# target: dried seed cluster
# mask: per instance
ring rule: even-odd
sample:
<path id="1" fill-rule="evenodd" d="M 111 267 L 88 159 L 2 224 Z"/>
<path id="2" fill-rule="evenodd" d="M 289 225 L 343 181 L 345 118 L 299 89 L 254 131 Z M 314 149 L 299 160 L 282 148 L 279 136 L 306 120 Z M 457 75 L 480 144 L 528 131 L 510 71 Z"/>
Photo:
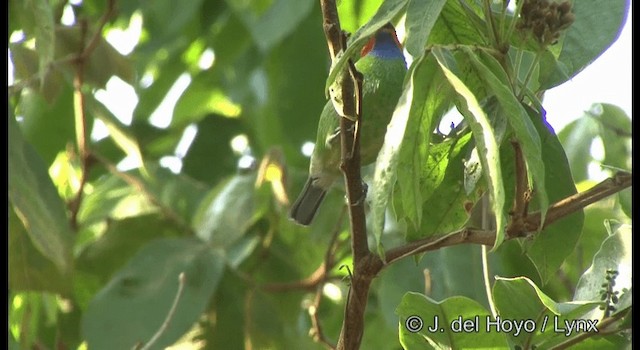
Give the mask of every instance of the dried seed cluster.
<path id="1" fill-rule="evenodd" d="M 520 20 L 517 26 L 520 30 L 532 32 L 536 40 L 543 46 L 552 45 L 557 42 L 561 31 L 569 27 L 574 22 L 575 17 L 571 11 L 572 5 L 570 1 L 566 0 L 558 2 L 551 0 L 524 0 L 521 10 Z"/>

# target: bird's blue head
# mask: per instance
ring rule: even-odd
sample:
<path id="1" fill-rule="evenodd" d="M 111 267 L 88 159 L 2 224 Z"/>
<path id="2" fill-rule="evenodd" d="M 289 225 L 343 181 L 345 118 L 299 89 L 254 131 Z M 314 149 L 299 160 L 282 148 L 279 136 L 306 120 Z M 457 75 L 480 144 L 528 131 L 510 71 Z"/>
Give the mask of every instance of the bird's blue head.
<path id="1" fill-rule="evenodd" d="M 363 48 L 361 52 L 361 56 L 370 55 L 381 58 L 391 59 L 396 58 L 404 58 L 402 51 L 402 47 L 396 35 L 394 27 L 390 24 L 386 24 L 376 33 Z"/>

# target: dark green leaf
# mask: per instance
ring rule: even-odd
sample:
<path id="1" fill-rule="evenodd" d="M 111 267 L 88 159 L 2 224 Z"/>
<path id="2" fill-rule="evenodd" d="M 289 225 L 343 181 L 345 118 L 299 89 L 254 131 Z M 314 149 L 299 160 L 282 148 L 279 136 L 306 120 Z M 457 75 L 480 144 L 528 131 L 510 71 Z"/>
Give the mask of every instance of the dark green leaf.
<path id="1" fill-rule="evenodd" d="M 616 0 L 604 2 L 597 0 L 582 0 L 573 2 L 573 12 L 576 21 L 568 28 L 561 45 L 560 53 L 557 59 L 556 70 L 542 70 L 540 78 L 541 89 L 546 90 L 561 84 L 570 79 L 599 57 L 618 37 L 625 22 L 630 4 L 628 0 Z M 550 60 L 543 63 L 546 68 L 554 67 L 549 55 Z"/>
<path id="2" fill-rule="evenodd" d="M 9 198 L 13 204 L 13 208 L 27 230 L 29 236 L 34 245 L 45 257 L 53 262 L 62 274 L 70 272 L 72 265 L 71 256 L 72 236 L 64 205 L 51 181 L 45 166 L 40 158 L 29 144 L 23 139 L 22 134 L 12 114 L 9 112 L 9 187 Z"/>
<path id="3" fill-rule="evenodd" d="M 547 227 L 537 234 L 531 244 L 527 243 L 527 254 L 536 266 L 544 284 L 554 274 L 569 254 L 573 251 L 582 231 L 584 220 L 584 213 L 580 210 L 557 221 Z M 544 113 L 540 114 L 527 107 L 528 112 L 539 135 L 542 143 L 542 158 L 545 163 L 545 179 L 546 189 L 550 202 L 554 203 L 574 194 L 577 192 L 564 150 L 551 126 L 544 119 Z M 540 209 L 537 206 L 538 200 L 530 202 L 529 211 Z M 534 198 L 539 195 L 534 190 Z"/>
<path id="4" fill-rule="evenodd" d="M 137 344 L 149 341 L 165 320 L 178 291 L 179 282 L 178 277 L 181 273 L 185 273 L 185 282 L 174 314 L 169 324 L 155 344 L 154 348 L 162 348 L 172 344 L 191 327 L 205 309 L 223 274 L 224 261 L 219 252 L 212 250 L 201 241 L 193 239 L 161 239 L 149 243 L 134 256 L 127 265 L 114 276 L 110 283 L 95 296 L 85 313 L 82 322 L 82 331 L 89 347 L 93 349 L 130 349 Z"/>
<path id="5" fill-rule="evenodd" d="M 184 73 L 186 68 L 179 56 L 174 56 L 159 62 L 157 68 L 154 72 L 153 76 L 154 80 L 150 86 L 139 89 L 137 93 L 139 101 L 134 110 L 133 117 L 133 121 L 147 121 L 163 100 L 180 75 Z"/>
<path id="6" fill-rule="evenodd" d="M 499 153 L 499 149 L 488 117 L 483 110 L 476 96 L 460 77 L 454 57 L 446 48 L 434 48 L 433 53 L 448 80 L 456 91 L 460 100 L 464 107 L 461 111 L 473 133 L 491 198 L 493 212 L 496 213 L 496 240 L 494 244 L 494 249 L 498 247 L 504 239 L 505 227 L 506 222 L 504 214 L 504 187 L 501 172 Z"/>
<path id="7" fill-rule="evenodd" d="M 631 281 L 631 265 L 632 259 L 631 244 L 632 234 L 630 226 L 624 225 L 617 230 L 603 241 L 599 251 L 595 254 L 591 265 L 582 276 L 578 282 L 573 300 L 579 301 L 586 300 L 599 300 L 599 294 L 602 290 L 601 284 L 605 282 L 606 272 L 607 269 L 614 269 L 620 273 L 615 278 L 615 291 L 631 290 L 632 286 Z M 619 300 L 626 300 L 615 305 L 616 309 L 621 311 L 630 306 L 631 300 L 625 297 Z M 603 316 L 603 311 L 599 310 L 595 310 L 588 316 L 592 318 L 599 318 Z"/>
<path id="8" fill-rule="evenodd" d="M 231 140 L 236 136 L 246 131 L 245 125 L 238 118 L 229 118 L 215 114 L 210 114 L 197 124 L 198 129 L 195 137 L 186 155 L 182 160 L 183 164 L 182 172 L 197 180 L 210 185 L 216 184 L 226 175 L 232 173 L 237 169 L 238 157 L 231 149 Z"/>
<path id="9" fill-rule="evenodd" d="M 406 130 L 402 139 L 402 145 L 399 152 L 397 168 L 392 170 L 397 174 L 398 186 L 401 196 L 403 210 L 402 214 L 408 218 L 415 228 L 420 227 L 423 213 L 422 205 L 430 195 L 429 189 L 425 192 L 425 181 L 424 164 L 429 160 L 431 137 L 434 127 L 441 117 L 452 105 L 452 96 L 449 85 L 445 81 L 440 69 L 432 55 L 429 55 L 419 61 L 411 77 L 412 96 L 410 101 L 411 105 Z"/>
<path id="10" fill-rule="evenodd" d="M 227 247 L 236 242 L 246 231 L 254 219 L 255 197 L 254 193 L 255 183 L 255 175 L 237 175 L 224 184 L 221 189 L 216 188 L 209 192 L 201 203 L 193 219 L 193 226 L 198 237 L 215 247 Z"/>
<path id="11" fill-rule="evenodd" d="M 65 149 L 67 145 L 74 142 L 75 138 L 73 104 L 73 90 L 69 87 L 65 87 L 53 104 L 49 105 L 41 95 L 30 89 L 23 90 L 19 105 L 15 113 L 23 117 L 23 121 L 19 126 L 23 133 L 25 138 L 35 149 L 45 162 L 46 165 L 51 164 L 59 152 Z M 93 126 L 90 120 L 88 127 Z"/>
<path id="12" fill-rule="evenodd" d="M 443 235 L 462 227 L 470 216 L 465 205 L 476 202 L 480 191 L 474 191 L 467 193 L 461 183 L 464 176 L 464 159 L 469 157 L 472 145 L 471 134 L 467 134 L 456 139 L 452 139 L 430 146 L 429 154 L 421 168 L 419 191 L 424 199 L 422 206 L 422 225 L 416 228 L 407 228 L 407 239 L 412 240 L 435 235 Z"/>
<path id="13" fill-rule="evenodd" d="M 582 117 L 570 123 L 558 133 L 558 137 L 564 148 L 570 166 L 574 181 L 577 183 L 588 179 L 588 165 L 593 159 L 590 151 L 592 142 L 598 133 L 598 126 L 596 122 L 593 118 Z"/>
<path id="14" fill-rule="evenodd" d="M 54 27 L 54 21 L 52 9 L 46 0 L 31 0 L 27 1 L 29 7 L 29 10 L 33 12 L 35 20 L 37 24 L 35 28 L 36 49 L 39 57 L 39 71 L 41 86 L 42 87 L 44 83 L 44 79 L 47 73 L 50 64 L 54 58 L 56 39 Z"/>
<path id="15" fill-rule="evenodd" d="M 490 316 L 489 312 L 475 301 L 464 297 L 451 297 L 438 302 L 418 293 L 406 293 L 396 311 L 399 316 L 400 342 L 407 349 L 428 349 L 430 345 L 435 348 L 453 348 L 457 349 L 468 348 L 498 348 L 507 346 L 504 333 L 496 332 L 487 332 L 487 320 Z M 409 329 L 414 329 L 421 321 L 423 325 L 420 330 L 416 332 Z M 470 331 L 464 331 L 463 324 L 471 324 Z"/>
<path id="16" fill-rule="evenodd" d="M 631 152 L 630 148 L 631 128 L 631 120 L 621 108 L 610 104 L 594 104 L 589 111 L 586 112 L 586 116 L 594 118 L 599 122 L 600 130 L 599 136 L 602 140 L 604 148 L 604 156 L 603 165 L 623 170 L 631 170 Z"/>
<path id="17" fill-rule="evenodd" d="M 522 148 L 526 160 L 528 172 L 532 174 L 537 192 L 537 197 L 539 201 L 539 207 L 542 212 L 543 222 L 549 202 L 546 191 L 545 180 L 545 165 L 542 159 L 540 138 L 532 122 L 523 106 L 509 88 L 508 77 L 495 58 L 481 51 L 478 53 L 479 57 L 474 54 L 469 47 L 462 48 L 467 54 L 471 62 L 475 67 L 480 75 L 493 91 L 500 105 L 504 110 L 504 115 L 509 122 L 509 124 Z"/>
<path id="18" fill-rule="evenodd" d="M 461 1 L 447 1 L 441 11 L 440 15 L 433 28 L 427 42 L 428 45 L 433 45 L 440 44 L 444 45 L 453 44 L 463 44 L 476 45 L 486 43 L 487 39 L 480 29 L 474 25 L 474 21 L 469 19 L 470 14 L 468 14 Z M 465 2 L 464 6 L 468 6 L 471 13 L 475 14 L 475 17 L 480 15 L 481 11 L 478 5 Z"/>
<path id="19" fill-rule="evenodd" d="M 574 320 L 579 318 L 589 311 L 597 307 L 600 303 L 594 302 L 584 302 L 558 303 L 551 299 L 530 280 L 524 277 L 510 278 L 504 278 L 498 277 L 492 290 L 493 299 L 503 327 L 509 324 L 518 324 L 522 327 L 519 332 L 515 326 L 513 331 L 505 332 L 516 345 L 523 346 L 530 344 L 538 344 L 549 341 L 554 342 L 566 340 L 564 330 L 565 320 Z M 491 329 L 497 331 L 497 324 Z"/>
<path id="20" fill-rule="evenodd" d="M 117 76 L 127 83 L 133 83 L 134 75 L 133 67 L 129 59 L 123 56 L 100 35 L 94 50 L 88 58 L 84 67 L 84 82 L 91 84 L 99 88 L 103 88 L 112 76 Z M 66 58 L 70 56 L 79 54 L 85 48 L 86 42 L 82 43 L 82 39 L 89 40 L 82 35 L 82 29 L 78 26 L 67 27 L 59 25 L 56 29 L 56 58 Z M 66 67 L 75 74 L 76 66 L 69 62 Z"/>
<path id="21" fill-rule="evenodd" d="M 106 231 L 95 241 L 86 246 L 79 255 L 77 259 L 78 270 L 99 277 L 102 283 L 106 283 L 113 274 L 124 266 L 127 261 L 137 253 L 139 249 L 152 240 L 179 235 L 179 229 L 165 218 L 157 214 L 148 214 L 117 220 L 109 220 Z"/>
<path id="22" fill-rule="evenodd" d="M 260 47 L 262 51 L 266 51 L 277 44 L 293 31 L 299 24 L 309 13 L 313 6 L 314 2 L 310 0 L 274 0 L 266 10 L 262 11 L 256 9 L 256 5 L 248 2 L 227 1 L 228 5 L 235 10 L 251 33 L 255 43 Z"/>
<path id="23" fill-rule="evenodd" d="M 25 228 L 13 210 L 9 207 L 8 240 L 8 250 L 11 252 L 8 256 L 8 278 L 9 288 L 13 291 L 45 291 L 67 295 L 71 290 L 71 281 L 70 274 L 62 274 L 53 262 L 42 254 L 39 250 L 35 248 Z"/>
<path id="24" fill-rule="evenodd" d="M 436 21 L 439 17 L 441 11 L 445 5 L 446 1 L 442 0 L 423 1 L 417 0 L 411 0 L 407 7 L 407 15 L 405 25 L 407 36 L 405 47 L 410 54 L 415 57 L 420 56 L 423 52 L 432 29 Z"/>

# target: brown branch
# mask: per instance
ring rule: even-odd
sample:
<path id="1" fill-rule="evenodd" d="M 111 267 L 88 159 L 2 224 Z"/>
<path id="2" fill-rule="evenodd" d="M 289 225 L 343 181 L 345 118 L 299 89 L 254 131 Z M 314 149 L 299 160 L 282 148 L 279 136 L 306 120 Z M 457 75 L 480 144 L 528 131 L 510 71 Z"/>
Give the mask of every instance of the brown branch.
<path id="1" fill-rule="evenodd" d="M 405 257 L 454 245 L 465 243 L 471 243 L 492 246 L 495 240 L 495 230 L 481 230 L 465 228 L 442 236 L 430 237 L 408 243 L 402 246 L 390 249 L 385 254 L 387 261 L 385 266 Z M 601 182 L 588 190 L 569 197 L 555 203 L 549 207 L 544 224 L 544 228 L 556 221 L 604 198 L 623 190 L 632 185 L 631 173 L 619 172 L 612 177 Z M 526 236 L 529 232 L 537 232 L 540 224 L 541 213 L 538 211 L 527 216 L 521 226 L 514 225 L 510 227 L 512 231 L 508 233 L 507 239 Z"/>
<path id="2" fill-rule="evenodd" d="M 513 207 L 511 213 L 511 217 L 512 223 L 522 224 L 522 220 L 527 217 L 527 205 L 528 181 L 526 163 L 523 156 L 522 150 L 518 141 L 514 139 L 511 143 L 514 149 L 515 167 L 515 190 Z"/>
<path id="3" fill-rule="evenodd" d="M 104 166 L 110 173 L 119 177 L 128 184 L 136 189 L 144 195 L 152 204 L 156 206 L 165 217 L 176 224 L 180 230 L 193 234 L 193 230 L 190 225 L 183 220 L 181 216 L 165 205 L 147 188 L 143 181 L 132 175 L 121 171 L 112 163 L 107 159 L 95 152 L 91 152 L 91 158 Z"/>
<path id="4" fill-rule="evenodd" d="M 115 0 L 108 0 L 107 5 L 107 9 L 98 22 L 98 26 L 90 39 L 87 44 L 75 58 L 77 63 L 82 62 L 83 65 L 84 62 L 93 52 L 97 47 L 102 36 L 102 32 L 104 27 L 115 11 Z M 82 42 L 80 43 L 84 43 L 84 36 Z"/>
<path id="5" fill-rule="evenodd" d="M 77 216 L 82 202 L 84 189 L 88 180 L 90 170 L 93 164 L 91 153 L 88 142 L 89 133 L 87 122 L 85 96 L 82 90 L 84 83 L 84 71 L 87 60 L 98 44 L 104 26 L 113 13 L 115 6 L 115 0 L 109 0 L 107 10 L 100 19 L 98 27 L 86 46 L 84 44 L 87 32 L 87 21 L 80 21 L 81 31 L 81 37 L 79 53 L 72 62 L 75 67 L 75 72 L 73 81 L 74 93 L 74 109 L 76 136 L 76 140 L 81 163 L 81 176 L 79 188 L 74 198 L 69 204 L 71 227 L 75 232 L 78 228 Z"/>
<path id="6" fill-rule="evenodd" d="M 326 346 L 327 348 L 332 350 L 336 348 L 335 344 L 332 343 L 325 335 L 323 331 L 322 325 L 318 316 L 319 312 L 318 312 L 322 298 L 323 287 L 318 287 L 316 291 L 313 304 L 307 309 L 309 313 L 311 318 L 312 327 L 310 331 L 310 334 L 314 341 L 318 342 Z"/>
<path id="7" fill-rule="evenodd" d="M 560 350 L 567 349 L 574 345 L 579 343 L 590 337 L 594 336 L 603 335 L 605 329 L 612 325 L 619 320 L 625 316 L 630 315 L 630 311 L 628 312 L 620 312 L 610 317 L 605 318 L 599 322 L 597 326 L 598 330 L 597 332 L 585 332 L 580 334 L 561 343 L 555 346 L 550 349 L 556 350 Z M 619 331 L 618 329 L 613 332 Z"/>
<path id="8" fill-rule="evenodd" d="M 361 100 L 362 76 L 356 71 L 353 61 L 349 59 L 348 64 L 348 71 L 338 72 L 338 90 L 337 95 L 342 97 L 342 111 L 337 111 L 344 117 L 340 119 L 341 151 L 341 169 L 344 174 L 349 209 L 351 228 L 351 244 L 354 262 L 354 268 L 351 282 L 351 286 L 346 303 L 343 324 L 336 349 L 358 349 L 364 332 L 364 311 L 366 306 L 370 284 L 382 265 L 381 261 L 369 251 L 367 239 L 364 206 L 365 193 L 360 172 L 360 150 L 357 124 L 361 123 Z M 346 50 L 346 37 L 341 29 L 335 0 L 320 0 L 323 18 L 323 27 L 332 61 L 335 65 L 337 54 Z"/>
<path id="9" fill-rule="evenodd" d="M 485 230 L 469 228 L 464 228 L 442 236 L 432 236 L 411 242 L 399 247 L 389 249 L 385 254 L 387 261 L 385 265 L 386 266 L 405 257 L 430 251 L 439 249 L 444 247 L 466 243 L 470 243 L 491 246 L 495 243 L 495 230 Z"/>
<path id="10" fill-rule="evenodd" d="M 551 205 L 548 209 L 545 219 L 543 228 L 560 219 L 604 198 L 621 191 L 626 188 L 632 186 L 632 177 L 630 173 L 622 172 L 617 172 L 613 177 L 606 179 L 588 190 L 568 197 Z M 522 226 L 515 226 L 508 228 L 508 236 L 522 236 L 529 232 L 537 231 L 541 221 L 541 213 L 538 211 L 528 216 Z"/>

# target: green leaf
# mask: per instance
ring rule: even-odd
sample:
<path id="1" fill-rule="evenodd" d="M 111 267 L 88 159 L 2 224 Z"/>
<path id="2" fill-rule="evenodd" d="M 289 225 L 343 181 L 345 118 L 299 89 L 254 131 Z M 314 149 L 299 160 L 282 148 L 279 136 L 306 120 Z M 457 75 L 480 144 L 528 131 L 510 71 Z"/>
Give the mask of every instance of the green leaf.
<path id="1" fill-rule="evenodd" d="M 558 138 L 564 147 L 574 181 L 577 183 L 588 179 L 588 165 L 594 159 L 591 155 L 591 145 L 598 132 L 598 126 L 596 121 L 592 118 L 583 117 L 573 121 L 563 128 L 558 134 Z"/>
<path id="2" fill-rule="evenodd" d="M 241 107 L 232 101 L 219 89 L 212 89 L 216 82 L 201 73 L 195 77 L 179 98 L 175 106 L 171 124 L 172 128 L 182 128 L 191 123 L 199 122 L 209 115 L 214 114 L 230 117 L 237 117 L 241 112 Z"/>
<path id="3" fill-rule="evenodd" d="M 53 262 L 62 274 L 68 273 L 72 267 L 71 248 L 73 242 L 64 204 L 60 198 L 48 174 L 46 167 L 31 146 L 24 139 L 15 119 L 10 110 L 9 115 L 9 187 L 9 198 L 16 213 L 24 225 L 33 244 L 45 257 Z"/>
<path id="4" fill-rule="evenodd" d="M 597 0 L 581 0 L 573 2 L 572 12 L 575 16 L 575 22 L 568 28 L 561 45 L 561 50 L 557 60 L 557 67 L 550 62 L 543 62 L 545 70 L 541 70 L 540 79 L 541 89 L 546 90 L 559 85 L 572 78 L 590 64 L 612 45 L 618 37 L 625 22 L 630 4 L 629 0 L 614 0 L 605 2 Z M 556 68 L 554 70 L 548 68 Z"/>
<path id="5" fill-rule="evenodd" d="M 411 0 L 407 7 L 407 12 L 405 26 L 407 38 L 405 47 L 410 54 L 415 57 L 420 56 L 423 52 L 430 34 L 447 0 L 433 0 L 429 1 Z"/>
<path id="6" fill-rule="evenodd" d="M 126 266 L 115 275 L 111 281 L 95 296 L 83 316 L 82 323 L 83 337 L 91 349 L 130 349 L 136 345 L 150 340 L 165 320 L 178 290 L 180 273 L 185 273 L 185 283 L 174 313 L 167 327 L 155 344 L 154 348 L 163 348 L 172 344 L 186 332 L 200 316 L 205 309 L 223 274 L 224 261 L 220 253 L 212 250 L 203 242 L 193 239 L 161 239 L 149 243 L 136 254 Z"/>
<path id="7" fill-rule="evenodd" d="M 370 37 L 376 33 L 379 29 L 394 18 L 405 6 L 409 0 L 388 0 L 383 2 L 374 16 L 363 26 L 356 31 L 349 39 L 347 45 L 347 49 L 336 57 L 336 61 L 332 63 L 331 69 L 326 81 L 325 88 L 325 92 L 328 93 L 329 89 L 336 79 L 337 75 L 345 68 L 349 59 L 355 58 Z"/>
<path id="8" fill-rule="evenodd" d="M 584 211 L 580 210 L 553 223 L 534 236 L 533 242 L 525 242 L 527 254 L 538 270 L 543 283 L 553 276 L 567 256 L 571 254 L 581 234 L 584 221 Z M 541 139 L 542 149 L 542 158 L 545 163 L 545 183 L 550 202 L 554 203 L 574 194 L 577 193 L 572 177 L 567 158 L 563 148 L 550 125 L 544 119 L 544 111 L 541 118 L 539 113 L 527 107 L 527 111 Z M 540 200 L 530 202 L 529 211 L 537 210 L 537 204 Z M 534 192 L 534 198 L 538 196 L 538 192 Z"/>
<path id="9" fill-rule="evenodd" d="M 497 277 L 492 290 L 493 298 L 500 320 L 496 319 L 503 330 L 510 323 L 514 325 L 520 325 L 521 329 L 514 327 L 513 331 L 506 332 L 513 342 L 521 346 L 528 344 L 534 344 L 538 346 L 544 342 L 548 342 L 551 338 L 555 338 L 554 342 L 558 340 L 566 340 L 565 329 L 565 320 L 574 320 L 582 316 L 587 312 L 597 307 L 600 302 L 582 302 L 558 303 L 551 299 L 530 280 L 524 277 L 508 278 Z M 492 330 L 497 331 L 498 326 L 494 325 Z"/>
<path id="10" fill-rule="evenodd" d="M 116 219 L 115 220 L 142 215 L 156 211 L 156 209 L 146 196 L 137 189 L 127 184 L 119 177 L 112 174 L 108 174 L 92 183 L 93 189 L 90 194 L 84 198 L 82 205 L 78 213 L 78 220 L 82 226 L 89 226 L 104 220 Z"/>
<path id="11" fill-rule="evenodd" d="M 42 254 L 33 244 L 25 228 L 11 207 L 9 208 L 8 231 L 8 250 L 11 252 L 8 255 L 8 277 L 9 289 L 13 291 L 46 291 L 66 295 L 70 293 L 71 281 L 70 274 L 62 274 L 53 262 Z"/>
<path id="12" fill-rule="evenodd" d="M 250 175 L 237 175 L 222 185 L 210 191 L 202 201 L 193 219 L 193 223 L 197 236 L 214 247 L 228 247 L 242 237 L 254 220 L 255 196 L 254 192 L 255 184 L 255 174 Z"/>
<path id="13" fill-rule="evenodd" d="M 54 58 L 56 39 L 54 28 L 54 21 L 53 12 L 51 7 L 46 0 L 30 0 L 27 1 L 29 8 L 34 14 L 34 18 L 37 24 L 35 28 L 36 49 L 39 57 L 39 64 L 40 86 L 42 87 L 50 64 Z"/>
<path id="14" fill-rule="evenodd" d="M 476 24 L 483 23 L 478 21 L 482 12 L 481 8 L 474 3 L 467 2 L 455 1 L 446 1 L 446 2 L 429 36 L 427 43 L 429 45 L 434 45 L 463 44 L 476 45 L 488 42 L 488 40 Z"/>
<path id="15" fill-rule="evenodd" d="M 257 154 L 265 154 L 267 150 L 275 145 L 280 145 L 286 157 L 308 169 L 308 159 L 302 157 L 300 149 L 305 142 L 315 140 L 319 116 L 326 102 L 321 89 L 326 77 L 327 57 L 325 40 L 319 25 L 322 21 L 319 11 L 312 11 L 297 28 L 293 34 L 272 49 L 263 62 L 250 62 L 257 65 L 262 64 L 257 69 L 238 66 L 237 74 L 244 75 L 246 80 L 238 80 L 236 84 L 246 91 L 246 81 L 251 81 L 251 100 L 258 112 L 242 109 L 246 112 L 249 132 L 251 150 Z M 243 70 L 250 69 L 254 72 L 250 76 Z M 259 54 L 256 52 L 250 53 L 248 59 Z M 233 94 L 227 95 L 233 99 Z M 291 132 L 293 127 L 297 132 Z"/>
<path id="16" fill-rule="evenodd" d="M 602 140 L 604 148 L 604 156 L 603 165 L 625 170 L 631 170 L 631 155 L 630 144 L 632 126 L 630 117 L 619 107 L 609 104 L 593 104 L 588 112 L 586 112 L 586 116 L 594 118 L 599 122 L 600 130 L 599 135 Z"/>
<path id="17" fill-rule="evenodd" d="M 78 270 L 99 278 L 104 285 L 115 272 L 122 268 L 144 245 L 155 239 L 170 237 L 179 235 L 179 229 L 167 219 L 156 213 L 152 213 L 116 220 L 109 221 L 106 231 L 96 240 L 85 247 L 78 256 L 76 261 Z"/>
<path id="18" fill-rule="evenodd" d="M 410 77 L 405 80 L 402 94 L 397 104 L 387 129 L 384 142 L 378 155 L 376 162 L 373 179 L 373 185 L 371 205 L 372 231 L 376 241 L 379 253 L 383 254 L 381 239 L 384 223 L 384 217 L 389 199 L 396 177 L 395 175 L 399 160 L 399 154 L 403 141 L 406 130 L 412 111 L 412 102 L 415 95 L 414 91 L 416 80 L 416 72 L 418 68 L 424 60 L 424 56 L 420 59 L 414 62 L 406 75 Z M 415 203 L 415 200 L 408 200 L 408 202 Z M 415 108 L 413 113 L 417 116 Z"/>
<path id="19" fill-rule="evenodd" d="M 152 74 L 154 79 L 152 84 L 148 87 L 139 89 L 137 93 L 139 101 L 134 110 L 133 115 L 133 121 L 147 121 L 158 107 L 178 78 L 185 72 L 186 68 L 185 64 L 177 55 L 159 62 L 155 69 L 148 73 Z"/>
<path id="20" fill-rule="evenodd" d="M 444 73 L 450 83 L 456 91 L 465 109 L 461 111 L 472 131 L 478 149 L 483 170 L 489 188 L 489 192 L 491 196 L 493 212 L 496 213 L 496 239 L 493 249 L 494 250 L 501 244 L 504 239 L 505 230 L 504 203 L 504 190 L 500 164 L 499 150 L 494 133 L 489 120 L 478 100 L 474 94 L 460 77 L 453 57 L 449 51 L 440 47 L 436 47 L 432 51 Z"/>
<path id="21" fill-rule="evenodd" d="M 607 270 L 612 270 L 617 271 L 613 290 L 619 292 L 620 303 L 614 305 L 617 311 L 623 310 L 631 305 L 631 298 L 622 298 L 625 289 L 630 292 L 632 287 L 632 248 L 631 250 L 632 233 L 631 226 L 627 225 L 623 225 L 603 241 L 599 251 L 594 255 L 592 264 L 581 277 L 577 285 L 573 299 L 578 301 L 585 300 L 601 300 L 602 284 L 606 282 Z M 588 318 L 596 319 L 601 319 L 605 311 L 597 309 L 593 311 Z"/>
<path id="22" fill-rule="evenodd" d="M 13 86 L 18 86 L 21 84 L 25 84 L 42 95 L 48 104 L 53 104 L 59 96 L 66 82 L 65 82 L 60 70 L 53 67 L 46 67 L 42 70 L 40 70 L 39 62 L 40 56 L 35 50 L 26 47 L 26 42 L 20 42 L 18 43 L 10 43 L 9 46 L 11 60 L 14 66 L 14 73 L 16 82 Z M 39 75 L 39 79 L 33 79 L 37 77 Z"/>
<path id="23" fill-rule="evenodd" d="M 396 311 L 399 317 L 400 342 L 405 349 L 411 349 L 450 348 L 454 349 L 481 348 L 499 348 L 508 347 L 503 333 L 497 332 L 487 332 L 487 321 L 490 317 L 490 313 L 474 300 L 463 297 L 451 297 L 439 302 L 433 300 L 421 294 L 415 293 L 406 293 Z"/>
<path id="24" fill-rule="evenodd" d="M 156 43 L 164 43 L 171 42 L 174 38 L 178 37 L 186 31 L 186 28 L 198 22 L 199 16 L 199 11 L 201 11 L 205 1 L 201 0 L 190 1 L 187 3 L 179 3 L 169 0 L 157 0 L 152 3 L 143 2 L 139 3 L 135 9 L 141 10 L 142 14 L 145 19 L 145 27 L 150 33 Z"/>
<path id="25" fill-rule="evenodd" d="M 630 219 L 632 216 L 632 190 L 633 189 L 629 188 L 618 193 L 618 197 L 621 208 L 625 215 L 627 215 Z"/>
<path id="26" fill-rule="evenodd" d="M 99 88 L 104 88 L 109 79 L 113 76 L 117 76 L 129 84 L 133 84 L 134 80 L 134 72 L 132 63 L 129 59 L 121 54 L 100 35 L 94 50 L 91 52 L 84 66 L 84 82 Z M 56 29 L 56 58 L 64 58 L 78 54 L 86 47 L 89 36 L 83 36 L 82 29 L 78 26 L 58 26 Z M 76 70 L 76 65 L 70 62 L 64 66 L 74 75 Z"/>
<path id="27" fill-rule="evenodd" d="M 236 14 L 241 18 L 250 32 L 256 45 L 263 51 L 267 51 L 282 40 L 294 30 L 309 13 L 313 7 L 314 2 L 310 0 L 274 0 L 266 10 L 262 11 L 256 9 L 256 5 L 249 2 L 226 1 L 228 5 L 235 10 Z"/>
<path id="28" fill-rule="evenodd" d="M 206 186 L 182 174 L 174 174 L 168 169 L 151 163 L 148 167 L 150 178 L 143 177 L 144 174 L 136 171 L 138 177 L 144 180 L 148 191 L 159 201 L 155 205 L 161 205 L 165 208 L 170 210 L 178 217 L 174 217 L 174 221 L 176 220 L 183 224 L 183 229 L 188 229 L 187 223 L 191 221 L 199 205 L 205 194 Z"/>
<path id="29" fill-rule="evenodd" d="M 431 143 L 431 137 L 434 126 L 440 118 L 452 105 L 452 96 L 449 85 L 445 81 L 440 69 L 432 55 L 428 55 L 419 59 L 411 77 L 414 89 L 411 98 L 411 104 L 409 117 L 404 135 L 401 139 L 402 144 L 399 151 L 397 167 L 392 170 L 397 174 L 398 188 L 401 196 L 402 214 L 409 219 L 415 229 L 420 227 L 423 214 L 423 204 L 430 194 L 425 192 L 424 183 L 429 175 L 424 174 L 424 165 L 429 159 Z"/>
<path id="30" fill-rule="evenodd" d="M 429 153 L 421 167 L 419 192 L 424 200 L 422 204 L 422 222 L 420 226 L 408 228 L 406 234 L 407 240 L 414 240 L 435 235 L 443 235 L 462 227 L 469 218 L 469 214 L 464 206 L 468 203 L 475 203 L 479 195 L 477 191 L 466 192 L 464 186 L 460 185 L 464 174 L 464 159 L 468 157 L 473 145 L 471 141 L 471 132 L 457 138 L 452 138 L 430 146 Z"/>
<path id="31" fill-rule="evenodd" d="M 472 52 L 470 48 L 465 46 L 463 49 L 469 57 L 471 62 L 477 70 L 479 74 L 494 92 L 498 102 L 504 110 L 504 114 L 514 132 L 515 136 L 520 143 L 527 163 L 527 170 L 531 173 L 535 183 L 535 187 L 539 203 L 539 207 L 542 213 L 542 221 L 543 223 L 549 203 L 545 185 L 545 165 L 541 157 L 541 147 L 540 138 L 536 129 L 523 106 L 509 88 L 508 78 L 497 60 L 488 54 L 482 51 L 478 52 L 482 60 Z"/>
<path id="32" fill-rule="evenodd" d="M 108 129 L 110 136 L 119 147 L 124 151 L 127 156 L 131 157 L 136 164 L 140 164 L 144 169 L 144 160 L 140 146 L 135 136 L 131 134 L 130 130 L 111 113 L 101 102 L 91 99 L 84 99 L 88 102 L 88 106 L 94 117 L 102 121 Z"/>
<path id="33" fill-rule="evenodd" d="M 73 104 L 73 90 L 66 85 L 52 104 L 48 104 L 43 96 L 30 89 L 23 90 L 15 114 L 23 116 L 23 121 L 19 126 L 24 135 L 25 139 L 32 145 L 47 165 L 51 164 L 59 152 L 65 150 L 67 144 L 74 142 L 75 138 Z M 88 127 L 92 127 L 92 119 L 90 119 Z"/>
<path id="34" fill-rule="evenodd" d="M 236 118 L 229 118 L 215 114 L 210 114 L 197 124 L 197 133 L 187 153 L 182 160 L 183 164 L 181 173 L 189 176 L 197 180 L 212 186 L 229 174 L 234 172 L 237 168 L 238 162 L 238 157 L 233 151 L 231 147 L 231 140 L 236 136 L 241 134 L 247 130 L 246 125 L 240 120 Z"/>

